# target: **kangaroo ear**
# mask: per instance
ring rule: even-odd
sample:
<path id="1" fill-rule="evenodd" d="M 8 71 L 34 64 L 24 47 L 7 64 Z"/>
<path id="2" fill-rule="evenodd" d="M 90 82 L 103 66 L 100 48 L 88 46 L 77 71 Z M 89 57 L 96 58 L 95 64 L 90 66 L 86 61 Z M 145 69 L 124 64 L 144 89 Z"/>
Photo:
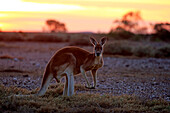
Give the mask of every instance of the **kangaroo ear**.
<path id="1" fill-rule="evenodd" d="M 103 37 L 100 42 L 101 45 L 104 45 L 106 43 L 107 39 L 107 37 Z"/>
<path id="2" fill-rule="evenodd" d="M 97 43 L 97 41 L 92 37 L 90 37 L 90 40 L 93 45 L 96 45 Z"/>

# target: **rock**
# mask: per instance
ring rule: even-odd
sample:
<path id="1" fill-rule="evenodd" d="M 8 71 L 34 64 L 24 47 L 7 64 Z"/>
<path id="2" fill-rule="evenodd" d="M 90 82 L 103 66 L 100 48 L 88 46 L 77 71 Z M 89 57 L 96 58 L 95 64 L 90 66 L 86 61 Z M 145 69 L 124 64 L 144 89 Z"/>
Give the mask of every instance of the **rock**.
<path id="1" fill-rule="evenodd" d="M 100 82 L 105 82 L 105 80 L 101 80 Z"/>
<path id="2" fill-rule="evenodd" d="M 159 69 L 163 69 L 163 67 L 161 66 L 159 66 Z"/>
<path id="3" fill-rule="evenodd" d="M 19 59 L 17 58 L 12 59 L 15 61 L 19 61 Z"/>
<path id="4" fill-rule="evenodd" d="M 159 83 L 157 82 L 153 82 L 150 84 L 155 85 L 159 85 Z"/>
<path id="5" fill-rule="evenodd" d="M 32 63 L 32 65 L 36 65 L 36 63 Z"/>
<path id="6" fill-rule="evenodd" d="M 38 63 L 36 63 L 36 67 L 40 67 L 40 64 Z"/>
<path id="7" fill-rule="evenodd" d="M 28 77 L 30 75 L 27 74 L 25 75 L 22 76 L 24 77 Z"/>
<path id="8" fill-rule="evenodd" d="M 7 81 L 5 80 L 3 80 L 3 84 L 6 85 L 7 85 Z"/>
<path id="9" fill-rule="evenodd" d="M 129 67 L 129 64 L 126 64 L 125 67 Z"/>
<path id="10" fill-rule="evenodd" d="M 16 66 L 11 65 L 13 66 L 10 66 L 10 68 L 14 68 Z"/>
<path id="11" fill-rule="evenodd" d="M 24 81 L 24 85 L 27 85 L 26 81 L 25 83 Z"/>
<path id="12" fill-rule="evenodd" d="M 14 77 L 13 80 L 13 82 L 17 82 L 17 78 Z"/>

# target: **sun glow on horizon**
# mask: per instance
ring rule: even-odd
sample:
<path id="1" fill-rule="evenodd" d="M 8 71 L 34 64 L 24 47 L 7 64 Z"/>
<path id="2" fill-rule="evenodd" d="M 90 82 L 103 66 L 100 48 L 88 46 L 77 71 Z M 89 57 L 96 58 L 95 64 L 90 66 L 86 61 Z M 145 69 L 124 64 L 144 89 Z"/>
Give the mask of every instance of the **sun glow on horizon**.
<path id="1" fill-rule="evenodd" d="M 140 1 L 132 0 L 118 0 L 120 1 L 114 0 L 80 0 L 82 1 L 76 0 L 5 0 L 0 2 L 0 28 L 4 31 L 13 31 L 17 30 L 32 31 L 42 31 L 42 27 L 44 26 L 47 19 L 55 19 L 65 23 L 69 31 L 91 31 L 95 32 L 99 31 L 108 32 L 111 26 L 114 19 L 119 19 L 126 13 L 130 11 L 141 11 L 142 18 L 146 21 L 153 22 L 160 22 L 164 21 L 166 22 L 170 22 L 169 17 L 170 19 L 170 0 L 164 0 L 161 1 L 157 0 L 144 0 Z"/>
<path id="2" fill-rule="evenodd" d="M 3 27 L 3 24 L 0 24 L 0 27 Z"/>

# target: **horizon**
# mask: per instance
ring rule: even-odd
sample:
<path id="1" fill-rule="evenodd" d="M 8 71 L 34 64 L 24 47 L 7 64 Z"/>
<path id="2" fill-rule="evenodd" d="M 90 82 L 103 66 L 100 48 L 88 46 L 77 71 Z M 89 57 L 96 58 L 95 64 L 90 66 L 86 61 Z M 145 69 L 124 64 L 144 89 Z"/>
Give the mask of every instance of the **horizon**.
<path id="1" fill-rule="evenodd" d="M 27 32 L 43 32 L 42 28 L 46 28 L 45 21 L 49 19 L 54 19 L 61 22 L 65 23 L 68 32 L 95 32 L 93 33 L 102 32 L 109 32 L 109 31 L 113 25 L 113 21 L 122 17 L 126 13 L 130 11 L 140 11 L 142 17 L 144 21 L 153 23 L 158 22 L 169 22 L 170 14 L 169 15 L 170 7 L 170 1 L 166 0 L 158 1 L 160 0 L 149 0 L 151 1 L 145 0 L 141 1 L 129 0 L 121 0 L 118 2 L 115 0 L 85 0 L 81 1 L 75 0 L 56 0 L 58 1 L 52 0 L 11 0 L 0 1 L 0 27 L 1 31 L 6 32 L 10 32 L 14 31 L 16 32 L 20 31 Z"/>

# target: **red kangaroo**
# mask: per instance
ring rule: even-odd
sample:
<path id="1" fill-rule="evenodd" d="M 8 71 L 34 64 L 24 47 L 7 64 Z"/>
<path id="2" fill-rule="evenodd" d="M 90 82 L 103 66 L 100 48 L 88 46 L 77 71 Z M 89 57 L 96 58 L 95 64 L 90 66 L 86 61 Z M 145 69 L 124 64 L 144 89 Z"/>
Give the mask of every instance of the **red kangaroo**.
<path id="1" fill-rule="evenodd" d="M 96 86 L 96 82 L 97 70 L 103 66 L 103 55 L 102 57 L 103 51 L 103 47 L 107 39 L 106 37 L 103 37 L 99 43 L 92 37 L 90 37 L 90 40 L 94 47 L 94 52 L 92 53 L 78 47 L 71 46 L 63 48 L 57 51 L 56 53 L 51 59 L 47 65 L 44 73 L 41 87 L 37 95 L 40 96 L 44 95 L 49 85 L 50 81 L 54 78 L 55 78 L 57 82 L 60 82 L 60 77 L 61 79 L 64 75 L 66 78 L 66 80 L 64 88 L 63 95 L 68 96 L 72 96 L 74 93 L 74 75 L 76 75 L 80 73 L 83 75 L 87 83 L 87 88 L 95 88 Z M 91 71 L 91 73 L 93 77 L 93 86 L 90 85 L 86 75 L 86 71 Z"/>

